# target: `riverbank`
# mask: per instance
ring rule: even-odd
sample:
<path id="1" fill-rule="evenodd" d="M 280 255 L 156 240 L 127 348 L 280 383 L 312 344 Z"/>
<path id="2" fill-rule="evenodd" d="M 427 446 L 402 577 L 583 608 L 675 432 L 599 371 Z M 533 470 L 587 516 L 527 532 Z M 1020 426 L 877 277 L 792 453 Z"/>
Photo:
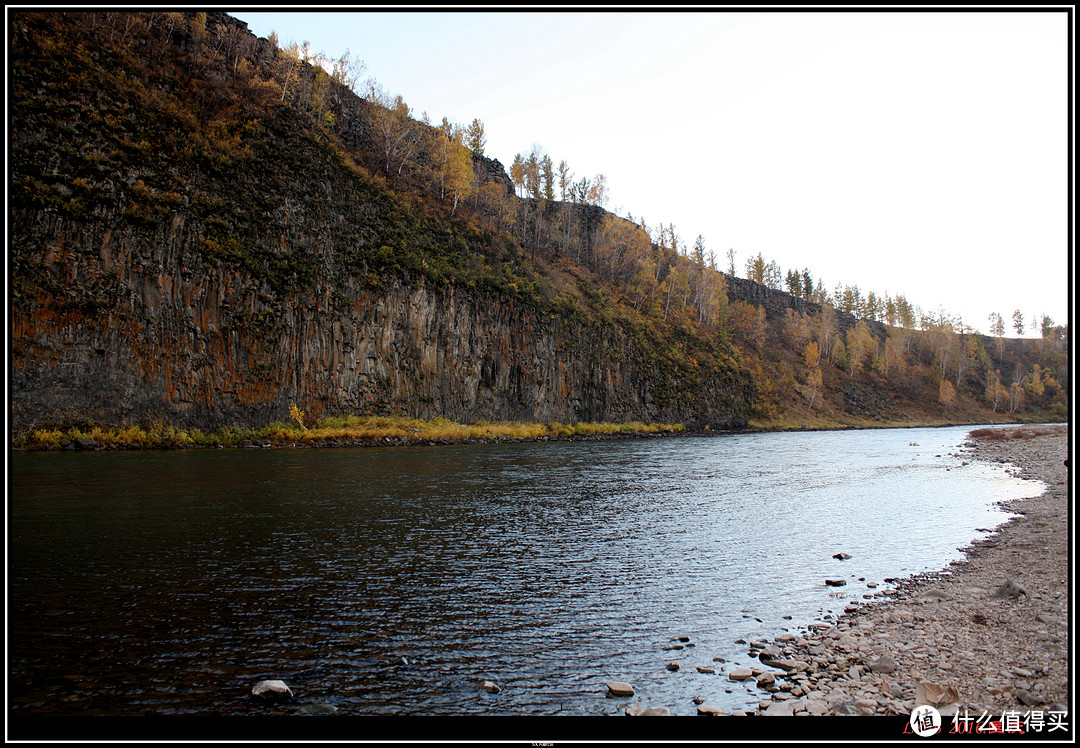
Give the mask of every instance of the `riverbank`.
<path id="1" fill-rule="evenodd" d="M 299 422 L 274 422 L 262 427 L 236 427 L 207 432 L 161 423 L 121 426 L 108 426 L 91 423 L 35 429 L 12 439 L 11 446 L 16 451 L 167 450 L 210 448 L 270 448 L 422 446 L 541 441 L 594 441 L 677 435 L 702 436 L 736 433 L 764 433 L 790 431 L 822 431 L 903 428 L 941 428 L 974 424 L 951 421 L 926 422 L 818 421 L 795 424 L 776 420 L 767 423 L 754 421 L 739 429 L 690 429 L 682 424 L 583 422 L 573 424 L 510 422 L 460 424 L 440 417 L 429 420 L 399 416 L 325 417 L 306 426 Z"/>
<path id="2" fill-rule="evenodd" d="M 41 428 L 14 439 L 12 445 L 15 450 L 44 451 L 62 450 L 81 451 L 118 449 L 137 450 L 142 449 L 356 447 L 466 444 L 529 441 L 613 439 L 676 434 L 684 430 L 679 424 L 609 423 L 582 422 L 574 424 L 510 422 L 461 424 L 442 418 L 427 420 L 399 416 L 327 417 L 308 425 L 303 424 L 303 413 L 293 423 L 275 422 L 261 428 L 235 428 L 206 432 L 196 429 L 182 429 L 165 423 L 114 427 L 89 424 L 59 428 Z"/>
<path id="3" fill-rule="evenodd" d="M 941 571 L 901 581 L 891 595 L 865 602 L 872 589 L 854 591 L 847 612 L 835 621 L 816 622 L 798 635 L 781 637 L 764 649 L 763 666 L 771 663 L 785 674 L 759 676 L 759 685 L 766 689 L 758 711 L 765 715 L 909 715 L 918 703 L 928 703 L 944 714 L 966 711 L 970 715 L 1040 712 L 1047 724 L 1053 721 L 1049 713 L 1066 711 L 1070 702 L 1068 622 L 1069 593 L 1067 429 L 1066 425 L 976 430 L 963 449 L 965 459 L 1010 464 L 1014 475 L 1047 484 L 1044 492 L 1033 482 L 1031 497 L 1003 504 L 1017 515 L 966 550 L 966 558 Z"/>

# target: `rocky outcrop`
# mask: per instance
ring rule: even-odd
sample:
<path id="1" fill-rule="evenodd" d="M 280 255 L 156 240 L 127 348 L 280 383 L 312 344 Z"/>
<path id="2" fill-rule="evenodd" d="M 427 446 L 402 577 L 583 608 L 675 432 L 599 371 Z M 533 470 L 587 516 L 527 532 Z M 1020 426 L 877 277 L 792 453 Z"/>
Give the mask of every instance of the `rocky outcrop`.
<path id="1" fill-rule="evenodd" d="M 725 427 L 743 425 L 752 397 L 749 383 L 670 365 L 644 350 L 648 340 L 616 324 L 590 325 L 551 314 L 504 296 L 451 285 L 401 281 L 375 288 L 334 266 L 333 256 L 308 289 L 280 295 L 242 270 L 203 263 L 182 228 L 156 237 L 131 229 L 103 228 L 69 236 L 58 228 L 22 266 L 23 281 L 12 318 L 12 412 L 15 428 L 88 418 L 108 423 L 130 423 L 153 417 L 185 426 L 207 428 L 285 420 L 292 401 L 310 414 L 395 412 L 428 418 L 438 415 L 468 423 L 475 420 L 680 422 Z"/>

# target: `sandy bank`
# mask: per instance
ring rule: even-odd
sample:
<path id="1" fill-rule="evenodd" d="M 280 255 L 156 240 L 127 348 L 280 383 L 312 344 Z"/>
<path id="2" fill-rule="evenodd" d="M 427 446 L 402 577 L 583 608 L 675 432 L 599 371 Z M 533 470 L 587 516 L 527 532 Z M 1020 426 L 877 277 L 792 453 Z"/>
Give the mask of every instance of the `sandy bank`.
<path id="1" fill-rule="evenodd" d="M 904 581 L 893 597 L 863 606 L 831 623 L 815 624 L 794 640 L 773 643 L 793 672 L 778 680 L 761 702 L 762 714 L 909 714 L 916 704 L 918 684 L 928 683 L 954 690 L 959 700 L 944 698 L 939 708 L 951 703 L 977 717 L 984 712 L 1062 711 L 1070 707 L 1068 627 L 1069 588 L 1068 523 L 1068 434 L 1065 425 L 1035 429 L 1043 434 L 1032 438 L 1001 440 L 976 439 L 969 441 L 964 453 L 978 461 L 1011 463 L 1017 476 L 1044 482 L 1048 490 L 1033 482 L 1030 497 L 1006 504 L 1017 516 L 969 548 L 965 559 L 942 571 Z"/>

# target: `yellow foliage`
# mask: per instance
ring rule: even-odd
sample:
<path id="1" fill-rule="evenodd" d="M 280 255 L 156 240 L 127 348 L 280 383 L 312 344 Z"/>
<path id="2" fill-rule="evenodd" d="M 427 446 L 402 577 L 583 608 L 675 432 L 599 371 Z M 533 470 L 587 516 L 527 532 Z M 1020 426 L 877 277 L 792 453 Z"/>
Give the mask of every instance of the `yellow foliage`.
<path id="1" fill-rule="evenodd" d="M 304 414 L 295 403 L 292 403 L 290 407 L 290 418 L 301 426 L 307 432 L 307 428 L 304 423 Z"/>

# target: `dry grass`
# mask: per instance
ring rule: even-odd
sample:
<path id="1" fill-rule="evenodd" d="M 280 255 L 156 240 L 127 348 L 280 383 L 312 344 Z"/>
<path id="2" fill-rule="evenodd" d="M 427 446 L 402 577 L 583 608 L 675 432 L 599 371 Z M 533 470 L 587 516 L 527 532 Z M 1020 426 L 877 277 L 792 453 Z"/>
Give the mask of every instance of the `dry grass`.
<path id="1" fill-rule="evenodd" d="M 575 424 L 510 422 L 461 424 L 439 417 L 429 421 L 398 416 L 335 416 L 323 418 L 308 429 L 295 420 L 290 423 L 275 421 L 262 428 L 236 428 L 207 433 L 197 430 L 185 430 L 162 424 L 141 426 L 107 427 L 96 425 L 76 427 L 37 429 L 13 442 L 15 448 L 30 450 L 62 449 L 67 441 L 92 440 L 94 445 L 106 448 L 236 446 L 246 441 L 261 441 L 273 444 L 313 445 L 323 443 L 358 443 L 394 441 L 407 443 L 496 441 L 510 439 L 534 439 L 624 434 L 673 433 L 684 429 L 680 424 L 608 423 L 583 422 Z"/>
<path id="2" fill-rule="evenodd" d="M 971 438 L 992 441 L 1001 441 L 1023 439 L 1032 439 L 1039 436 L 1054 435 L 1067 433 L 1067 425 L 1054 425 L 1052 426 L 1023 426 L 1012 428 L 982 428 L 971 431 L 969 435 Z"/>

